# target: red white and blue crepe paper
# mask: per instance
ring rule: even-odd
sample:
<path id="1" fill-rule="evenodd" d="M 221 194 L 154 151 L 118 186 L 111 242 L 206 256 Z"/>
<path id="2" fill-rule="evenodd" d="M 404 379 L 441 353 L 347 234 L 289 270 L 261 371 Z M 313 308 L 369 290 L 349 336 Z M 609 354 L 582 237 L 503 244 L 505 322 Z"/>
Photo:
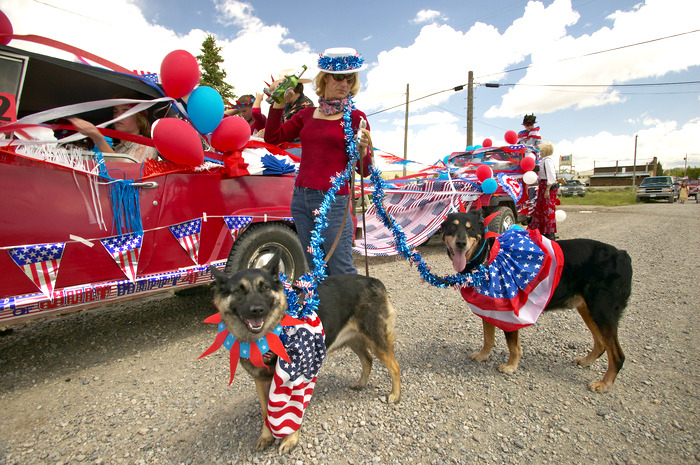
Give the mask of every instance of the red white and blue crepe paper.
<path id="1" fill-rule="evenodd" d="M 505 173 L 497 173 L 498 182 L 502 189 L 511 196 L 516 204 L 520 199 L 522 195 L 523 191 L 523 187 L 521 182 L 517 179 L 512 177 Z"/>
<path id="2" fill-rule="evenodd" d="M 183 248 L 189 255 L 195 264 L 198 264 L 198 255 L 200 243 L 202 220 L 201 218 L 171 226 L 168 228 Z"/>
<path id="3" fill-rule="evenodd" d="M 46 244 L 31 245 L 9 249 L 9 254 L 13 260 L 42 292 L 46 296 L 53 301 L 53 293 L 56 279 L 65 245 L 65 243 L 52 243 Z"/>
<path id="4" fill-rule="evenodd" d="M 232 237 L 235 241 L 238 237 L 251 223 L 253 218 L 250 216 L 225 216 L 224 219 L 225 223 L 229 229 Z"/>
<path id="5" fill-rule="evenodd" d="M 303 318 L 299 325 L 284 327 L 286 338 L 285 345 L 290 361 L 278 357 L 272 382 L 269 393 L 268 412 L 265 422 L 274 438 L 282 438 L 293 433 L 300 428 L 305 410 L 311 399 L 319 370 L 326 354 L 325 337 L 320 318 L 313 312 Z"/>
<path id="6" fill-rule="evenodd" d="M 488 269 L 490 279 L 478 285 L 462 288 L 461 293 L 472 311 L 483 319 L 508 332 L 514 331 L 534 324 L 548 303 L 559 281 L 564 260 L 559 244 L 543 237 L 538 231 L 529 231 L 509 229 L 496 238 L 490 253 Z"/>
<path id="7" fill-rule="evenodd" d="M 296 165 L 288 162 L 288 161 L 281 157 L 277 157 L 271 154 L 267 154 L 261 157 L 261 161 L 264 168 L 262 174 L 265 175 L 280 175 L 290 173 L 294 173 L 296 170 Z"/>
<path id="8" fill-rule="evenodd" d="M 114 236 L 100 241 L 130 281 L 134 282 L 136 277 L 138 267 L 138 263 L 143 236 L 142 234 L 125 234 L 127 235 Z"/>

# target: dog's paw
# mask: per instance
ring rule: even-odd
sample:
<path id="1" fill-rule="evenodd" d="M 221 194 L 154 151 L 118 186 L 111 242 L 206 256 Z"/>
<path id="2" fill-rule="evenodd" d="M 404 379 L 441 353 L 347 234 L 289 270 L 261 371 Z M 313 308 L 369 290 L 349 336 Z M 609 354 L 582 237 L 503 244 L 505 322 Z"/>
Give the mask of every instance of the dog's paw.
<path id="1" fill-rule="evenodd" d="M 490 352 L 479 351 L 471 354 L 470 357 L 471 359 L 476 361 L 478 362 L 482 362 L 486 360 L 489 356 Z"/>
<path id="2" fill-rule="evenodd" d="M 257 450 L 261 451 L 268 447 L 268 446 L 274 442 L 274 438 L 270 435 L 268 435 L 262 434 L 258 439 L 256 447 Z"/>
<path id="3" fill-rule="evenodd" d="M 574 358 L 574 363 L 579 366 L 584 367 L 589 367 L 594 363 L 596 359 L 591 357 L 592 356 L 586 356 L 582 357 L 579 357 L 575 359 Z"/>
<path id="4" fill-rule="evenodd" d="M 502 364 L 497 367 L 499 372 L 506 374 L 512 374 L 516 372 L 518 366 L 516 365 Z"/>
<path id="5" fill-rule="evenodd" d="M 588 386 L 591 391 L 596 392 L 603 393 L 608 391 L 612 386 L 611 384 L 606 383 L 602 381 L 593 381 Z"/>
<path id="6" fill-rule="evenodd" d="M 391 392 L 387 397 L 387 403 L 398 403 L 400 400 L 401 395 L 399 391 L 398 393 Z"/>
<path id="7" fill-rule="evenodd" d="M 286 454 L 292 450 L 299 442 L 299 430 L 285 437 L 282 441 L 278 450 L 279 454 L 282 455 Z"/>

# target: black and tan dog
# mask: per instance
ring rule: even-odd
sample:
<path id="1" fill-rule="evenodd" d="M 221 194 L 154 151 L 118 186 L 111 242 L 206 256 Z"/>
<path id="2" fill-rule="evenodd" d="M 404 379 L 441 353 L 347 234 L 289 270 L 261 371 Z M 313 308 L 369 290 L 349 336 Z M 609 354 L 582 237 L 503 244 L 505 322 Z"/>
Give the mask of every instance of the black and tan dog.
<path id="1" fill-rule="evenodd" d="M 625 357 L 618 340 L 618 324 L 631 292 L 632 270 L 631 259 L 627 253 L 612 246 L 598 241 L 586 239 L 571 239 L 557 242 L 564 254 L 564 263 L 559 283 L 545 309 L 576 308 L 593 336 L 594 346 L 588 355 L 575 359 L 576 364 L 586 367 L 591 365 L 606 351 L 608 356 L 608 369 L 601 380 L 590 383 L 589 388 L 594 391 L 604 392 L 610 389 L 624 362 Z M 468 273 L 488 259 L 493 239 L 486 239 L 483 217 L 479 211 L 450 213 L 441 225 L 442 237 L 453 265 L 463 273 Z M 522 352 L 518 331 L 504 332 L 509 352 L 508 362 L 497 367 L 501 372 L 512 373 L 516 371 Z M 484 344 L 481 350 L 472 354 L 471 358 L 480 362 L 486 360 L 495 343 L 495 326 L 483 319 Z M 485 240 L 487 246 L 481 247 Z"/>
<path id="2" fill-rule="evenodd" d="M 374 353 L 389 370 L 393 387 L 387 398 L 388 403 L 399 402 L 401 393 L 400 370 L 394 354 L 396 312 L 389 301 L 387 292 L 382 282 L 374 278 L 357 275 L 328 276 L 317 289 L 320 302 L 317 313 L 323 324 L 327 353 L 348 345 L 360 358 L 362 370 L 359 380 L 350 387 L 360 390 L 366 386 L 371 372 Z M 244 269 L 230 276 L 212 267 L 211 270 L 215 278 L 214 302 L 228 331 L 240 342 L 255 341 L 272 330 L 279 324 L 288 308 L 287 300 L 282 283 L 279 278 L 279 259 L 276 255 L 265 268 L 257 269 Z M 269 352 L 272 357 L 264 360 L 269 369 L 256 367 L 247 358 L 241 358 L 240 363 L 254 379 L 262 410 L 263 423 L 262 432 L 257 443 L 257 449 L 263 449 L 275 440 L 263 420 L 267 417 L 268 398 L 277 356 Z M 299 434 L 299 430 L 283 439 L 279 449 L 279 453 L 286 453 L 298 443 Z"/>

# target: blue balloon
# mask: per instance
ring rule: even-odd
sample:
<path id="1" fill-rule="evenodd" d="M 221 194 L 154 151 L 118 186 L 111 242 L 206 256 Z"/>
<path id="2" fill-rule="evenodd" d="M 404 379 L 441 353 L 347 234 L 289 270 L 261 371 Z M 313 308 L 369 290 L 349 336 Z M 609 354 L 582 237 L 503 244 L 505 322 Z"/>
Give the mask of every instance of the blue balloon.
<path id="1" fill-rule="evenodd" d="M 488 178 L 483 181 L 481 185 L 483 193 L 486 194 L 491 194 L 495 192 L 497 190 L 498 186 L 497 181 L 493 178 Z"/>
<path id="2" fill-rule="evenodd" d="M 467 146 L 466 149 L 466 151 L 473 151 L 474 149 L 474 147 L 470 145 L 471 146 Z"/>
<path id="3" fill-rule="evenodd" d="M 223 118 L 224 110 L 224 104 L 222 99 L 218 92 L 212 88 L 207 86 L 200 86 L 193 90 L 187 101 L 187 111 L 190 120 L 198 131 L 203 134 L 211 133 L 219 124 Z"/>
<path id="4" fill-rule="evenodd" d="M 515 230 L 523 230 L 523 227 L 517 224 L 515 224 L 511 226 L 510 229 Z"/>

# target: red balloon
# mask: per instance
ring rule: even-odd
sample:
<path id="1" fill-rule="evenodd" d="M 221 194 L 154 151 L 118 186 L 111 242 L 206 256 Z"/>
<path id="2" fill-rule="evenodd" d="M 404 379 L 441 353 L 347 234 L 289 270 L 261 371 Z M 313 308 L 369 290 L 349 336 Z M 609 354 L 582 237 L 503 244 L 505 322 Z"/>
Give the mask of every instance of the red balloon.
<path id="1" fill-rule="evenodd" d="M 492 145 L 492 140 L 488 138 L 487 138 L 483 140 L 482 145 L 484 147 L 491 147 Z"/>
<path id="2" fill-rule="evenodd" d="M 532 171 L 535 165 L 535 159 L 534 157 L 526 156 L 521 160 L 520 165 L 521 169 L 526 172 L 528 171 Z"/>
<path id="3" fill-rule="evenodd" d="M 488 165 L 482 164 L 477 167 L 476 172 L 477 179 L 482 182 L 486 179 L 490 179 L 493 175 L 493 171 Z"/>
<path id="4" fill-rule="evenodd" d="M 200 166 L 204 161 L 204 154 L 202 145 L 198 133 L 191 125 L 184 121 L 177 118 L 163 118 L 156 121 L 152 129 L 153 137 L 156 148 L 162 157 L 171 162 L 184 165 L 193 166 Z"/>
<path id="5" fill-rule="evenodd" d="M 230 152 L 242 149 L 249 140 L 251 132 L 249 123 L 243 118 L 235 116 L 225 117 L 211 134 L 211 144 L 217 151 L 224 152 Z"/>
<path id="6" fill-rule="evenodd" d="M 504 137 L 505 141 L 509 144 L 515 144 L 517 141 L 517 134 L 514 130 L 510 130 L 505 133 Z"/>
<path id="7" fill-rule="evenodd" d="M 11 23 L 8 17 L 0 10 L 0 34 L 6 34 L 13 35 L 13 28 Z M 4 36 L 6 37 L 0 37 L 0 44 L 5 45 L 9 44 L 12 38 Z"/>
<path id="8" fill-rule="evenodd" d="M 192 92 L 192 91 L 199 82 L 200 76 L 199 64 L 194 56 L 185 50 L 176 50 L 166 55 L 161 64 L 160 76 L 163 88 L 167 96 L 174 98 L 180 98 Z"/>

